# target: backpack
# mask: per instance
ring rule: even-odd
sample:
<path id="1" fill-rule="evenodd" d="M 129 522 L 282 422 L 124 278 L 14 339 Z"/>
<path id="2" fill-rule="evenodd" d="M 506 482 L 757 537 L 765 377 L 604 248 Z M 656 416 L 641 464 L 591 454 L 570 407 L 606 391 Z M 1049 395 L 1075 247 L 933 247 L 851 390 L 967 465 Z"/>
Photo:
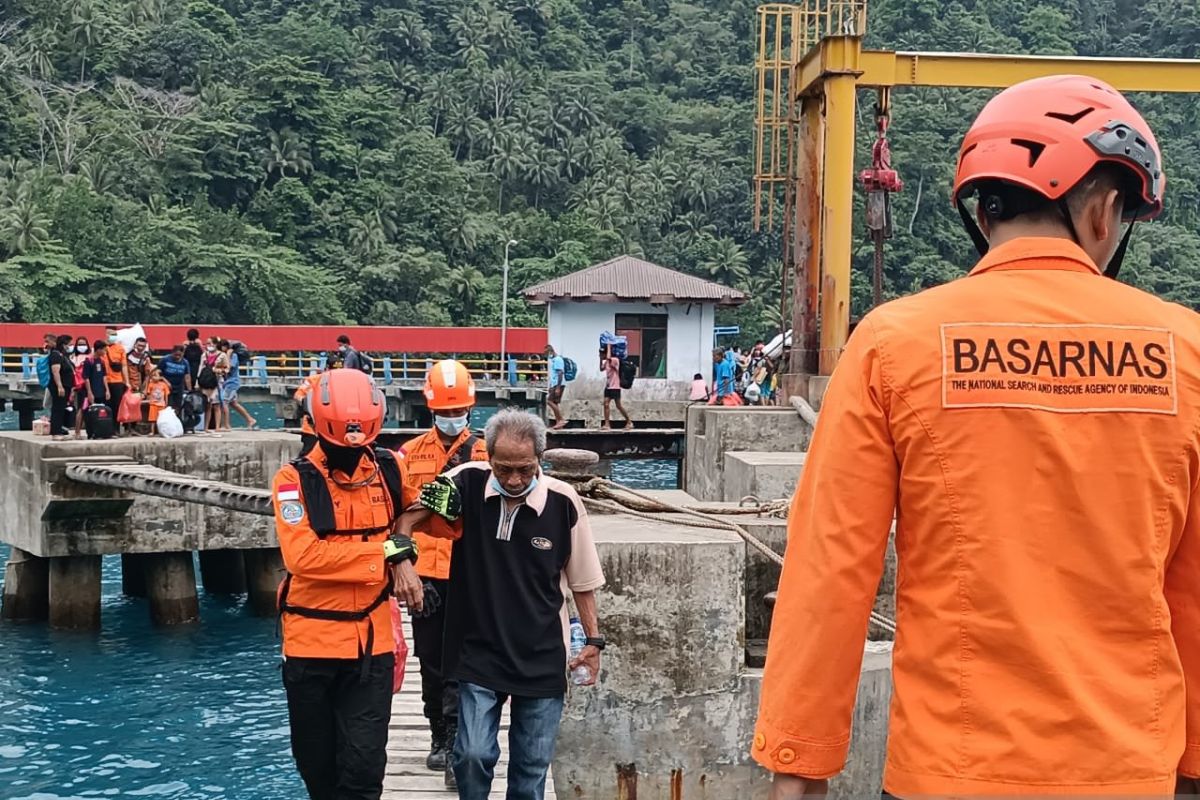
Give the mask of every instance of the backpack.
<path id="1" fill-rule="evenodd" d="M 189 392 L 184 395 L 180 412 L 180 418 L 185 432 L 192 433 L 200 423 L 203 417 L 207 401 L 203 395 L 195 392 Z"/>
<path id="2" fill-rule="evenodd" d="M 238 368 L 240 374 L 241 365 L 248 365 L 253 355 L 242 341 L 238 340 L 234 340 L 230 342 L 230 349 L 236 354 L 238 361 Z"/>
<path id="3" fill-rule="evenodd" d="M 36 373 L 39 384 L 41 388 L 45 389 L 49 388 L 51 380 L 51 373 L 49 359 L 49 353 L 45 353 L 36 359 Z"/>
<path id="4" fill-rule="evenodd" d="M 217 389 L 219 382 L 215 370 L 210 366 L 206 365 L 200 369 L 197 381 L 199 388 L 207 390 Z"/>
<path id="5" fill-rule="evenodd" d="M 575 361 L 571 358 L 563 357 L 564 371 L 564 380 L 569 382 L 575 380 L 578 371 L 578 367 Z"/>
<path id="6" fill-rule="evenodd" d="M 628 389 L 632 388 L 637 372 L 637 365 L 632 361 L 628 359 L 621 359 L 619 367 L 619 381 L 622 389 Z"/>

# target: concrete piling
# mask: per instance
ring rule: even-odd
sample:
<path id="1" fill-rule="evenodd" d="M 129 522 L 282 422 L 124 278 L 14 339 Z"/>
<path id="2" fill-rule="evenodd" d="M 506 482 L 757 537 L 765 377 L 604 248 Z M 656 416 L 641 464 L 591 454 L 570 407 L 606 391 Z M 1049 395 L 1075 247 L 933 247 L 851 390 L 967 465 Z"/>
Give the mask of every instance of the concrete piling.
<path id="1" fill-rule="evenodd" d="M 199 612 L 195 572 L 191 552 L 151 553 L 145 557 L 144 565 L 146 590 L 150 605 L 151 619 L 155 625 L 168 626 L 199 621 Z"/>
<path id="2" fill-rule="evenodd" d="M 276 595 L 278 587 L 284 576 L 285 570 L 281 554 L 277 548 L 258 548 L 244 551 L 243 555 L 248 596 L 248 602 L 252 612 L 259 616 L 273 616 L 276 612 Z"/>
<path id="3" fill-rule="evenodd" d="M 100 626 L 101 557 L 96 555 L 75 555 L 48 558 L 48 617 L 51 627 L 62 629 L 97 630 Z"/>
<path id="4" fill-rule="evenodd" d="M 48 561 L 14 547 L 6 566 L 2 606 L 0 606 L 0 619 L 21 622 L 45 622 L 49 614 Z"/>
<path id="5" fill-rule="evenodd" d="M 229 549 L 231 550 L 206 550 L 199 553 L 200 572 L 204 590 L 209 593 L 220 594 L 241 594 L 247 591 L 246 572 L 242 551 Z"/>

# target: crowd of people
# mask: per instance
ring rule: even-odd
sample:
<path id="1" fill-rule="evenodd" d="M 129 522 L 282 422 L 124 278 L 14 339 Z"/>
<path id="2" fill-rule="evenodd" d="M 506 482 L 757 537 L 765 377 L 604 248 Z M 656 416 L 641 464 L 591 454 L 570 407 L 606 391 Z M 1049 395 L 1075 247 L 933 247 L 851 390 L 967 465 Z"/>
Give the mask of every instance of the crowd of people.
<path id="1" fill-rule="evenodd" d="M 140 424 L 148 424 L 151 436 L 157 432 L 157 421 L 162 409 L 170 407 L 182 417 L 186 402 L 198 417 L 187 429 L 211 433 L 232 430 L 231 412 L 236 412 L 250 429 L 257 427 L 255 419 L 239 401 L 242 361 L 235 343 L 214 335 L 202 342 L 199 329 L 189 329 L 186 341 L 175 344 L 169 352 L 156 360 L 145 337 L 138 336 L 129 350 L 121 342 L 117 326 L 107 326 L 105 338 L 90 342 L 86 337 L 46 333 L 38 367 L 39 379 L 46 391 L 49 433 L 56 440 L 94 436 L 88 425 L 90 408 L 107 408 L 107 418 L 115 422 L 113 436 L 137 435 Z"/>
<path id="2" fill-rule="evenodd" d="M 693 385 L 689 399 L 694 402 L 706 402 L 710 404 L 770 406 L 777 403 L 778 361 L 764 353 L 764 341 L 758 340 L 749 352 L 743 353 L 740 345 L 729 348 L 718 347 L 713 349 L 713 371 L 711 383 L 707 382 L 702 374 L 693 375 Z"/>

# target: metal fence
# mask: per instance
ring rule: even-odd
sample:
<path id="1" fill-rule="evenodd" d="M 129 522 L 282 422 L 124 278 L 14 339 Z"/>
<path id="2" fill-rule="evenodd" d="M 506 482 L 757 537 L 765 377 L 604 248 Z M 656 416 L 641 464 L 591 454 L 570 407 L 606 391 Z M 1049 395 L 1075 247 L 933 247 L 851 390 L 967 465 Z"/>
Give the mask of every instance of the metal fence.
<path id="1" fill-rule="evenodd" d="M 243 385 L 266 385 L 273 382 L 299 382 L 313 372 L 325 370 L 328 356 L 322 353 L 295 352 L 251 356 L 249 364 L 240 366 L 240 379 Z M 509 357 L 504 363 L 497 357 L 480 356 L 458 358 L 468 369 L 476 380 L 516 385 L 547 380 L 546 360 Z M 454 358 L 455 354 L 401 354 L 371 355 L 374 377 L 381 384 L 419 382 L 436 361 L 442 358 Z M 36 380 L 37 360 L 42 354 L 0 349 L 0 375 L 18 375 L 27 380 Z"/>

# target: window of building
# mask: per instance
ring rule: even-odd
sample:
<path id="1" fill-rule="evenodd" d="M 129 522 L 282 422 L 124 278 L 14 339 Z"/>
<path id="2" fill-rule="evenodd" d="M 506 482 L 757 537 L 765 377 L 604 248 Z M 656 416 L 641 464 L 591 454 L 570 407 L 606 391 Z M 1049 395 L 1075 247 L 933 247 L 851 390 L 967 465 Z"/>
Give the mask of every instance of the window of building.
<path id="1" fill-rule="evenodd" d="M 648 378 L 665 378 L 667 374 L 667 340 L 668 314 L 617 314 L 615 321 L 615 334 L 627 337 L 628 343 L 627 357 L 638 365 L 638 376 Z"/>

